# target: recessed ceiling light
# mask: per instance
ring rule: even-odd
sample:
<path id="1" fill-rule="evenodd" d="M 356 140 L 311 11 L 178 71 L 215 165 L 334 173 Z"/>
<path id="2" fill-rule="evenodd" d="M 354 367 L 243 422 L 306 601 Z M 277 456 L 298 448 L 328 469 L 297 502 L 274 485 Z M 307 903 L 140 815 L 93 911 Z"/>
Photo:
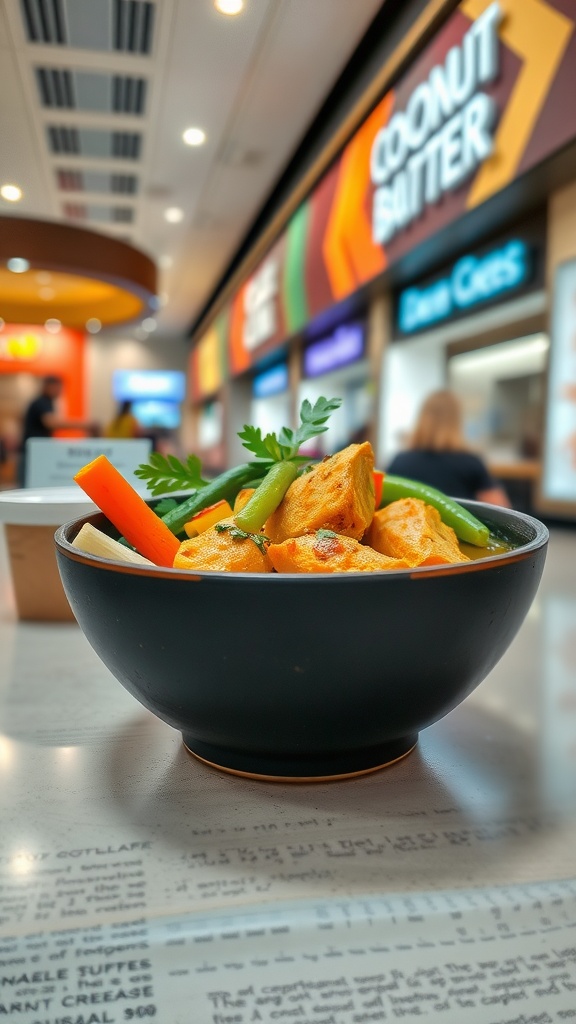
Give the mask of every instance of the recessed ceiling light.
<path id="1" fill-rule="evenodd" d="M 23 195 L 22 191 L 18 186 L 11 184 L 5 184 L 0 189 L 0 194 L 5 201 L 16 202 L 20 200 Z"/>
<path id="2" fill-rule="evenodd" d="M 142 329 L 148 333 L 152 332 L 157 328 L 157 323 L 155 319 L 151 317 L 147 317 L 142 321 L 141 325 Z"/>
<path id="3" fill-rule="evenodd" d="M 19 257 L 14 257 L 7 260 L 7 269 L 14 273 L 23 273 L 29 270 L 30 265 L 27 259 Z"/>
<path id="4" fill-rule="evenodd" d="M 184 213 L 182 209 L 177 207 L 170 207 L 165 210 L 164 215 L 166 220 L 170 223 L 176 223 L 181 222 L 184 216 Z"/>
<path id="5" fill-rule="evenodd" d="M 220 13 L 231 16 L 239 14 L 244 9 L 244 0 L 214 0 L 214 6 Z"/>
<path id="6" fill-rule="evenodd" d="M 97 318 L 93 317 L 88 319 L 86 323 L 86 328 L 88 332 L 94 334 L 99 332 L 102 326 L 101 321 Z"/>
<path id="7" fill-rule="evenodd" d="M 56 318 L 50 318 L 45 321 L 44 327 L 47 331 L 54 334 L 59 332 L 61 328 L 61 321 Z"/>
<path id="8" fill-rule="evenodd" d="M 195 127 L 189 127 L 183 133 L 182 138 L 185 143 L 190 146 L 201 146 L 206 140 L 206 134 L 201 128 Z"/>

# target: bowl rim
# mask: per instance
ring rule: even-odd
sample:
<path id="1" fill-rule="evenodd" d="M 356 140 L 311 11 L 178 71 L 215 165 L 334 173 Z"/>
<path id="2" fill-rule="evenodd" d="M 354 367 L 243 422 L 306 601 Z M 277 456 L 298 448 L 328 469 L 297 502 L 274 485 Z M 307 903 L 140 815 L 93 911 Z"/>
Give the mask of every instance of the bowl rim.
<path id="1" fill-rule="evenodd" d="M 307 580 L 311 583 L 330 580 L 341 585 L 349 581 L 389 578 L 428 578 L 440 576 L 450 576 L 496 568 L 525 559 L 547 545 L 550 532 L 544 523 L 524 512 L 482 502 L 461 499 L 460 504 L 475 514 L 488 509 L 534 528 L 534 538 L 509 552 L 490 555 L 466 562 L 447 565 L 373 571 L 310 573 L 262 573 L 228 572 L 220 570 L 194 570 L 121 562 L 100 556 L 89 554 L 73 546 L 66 536 L 74 530 L 76 534 L 84 523 L 93 521 L 96 517 L 105 514 L 98 510 L 66 522 L 56 529 L 54 539 L 57 550 L 67 559 L 102 569 L 127 575 L 184 580 L 221 579 L 240 581 L 269 581 L 264 585 L 277 585 L 281 581 Z"/>

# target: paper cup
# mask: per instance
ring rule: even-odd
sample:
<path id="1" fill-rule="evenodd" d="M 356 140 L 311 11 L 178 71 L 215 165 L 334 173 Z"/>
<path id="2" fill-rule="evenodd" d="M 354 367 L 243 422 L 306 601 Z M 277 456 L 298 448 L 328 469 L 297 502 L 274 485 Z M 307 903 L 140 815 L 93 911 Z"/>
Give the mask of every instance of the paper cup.
<path id="1" fill-rule="evenodd" d="M 54 534 L 57 527 L 70 520 L 96 511 L 96 507 L 78 486 L 71 487 L 52 487 L 33 489 L 11 490 L 0 492 L 0 523 L 4 527 L 16 607 L 18 616 L 21 620 L 52 621 L 74 621 L 73 616 L 62 586 L 55 557 Z"/>

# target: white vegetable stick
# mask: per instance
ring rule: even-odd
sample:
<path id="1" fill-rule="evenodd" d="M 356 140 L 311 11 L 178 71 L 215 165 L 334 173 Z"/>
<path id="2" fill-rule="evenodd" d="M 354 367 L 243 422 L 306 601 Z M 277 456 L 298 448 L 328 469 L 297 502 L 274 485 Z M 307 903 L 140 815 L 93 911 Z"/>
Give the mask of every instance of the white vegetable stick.
<path id="1" fill-rule="evenodd" d="M 71 544 L 86 553 L 114 560 L 144 565 L 154 565 L 151 561 L 140 554 L 112 539 L 89 523 L 85 523 Z"/>

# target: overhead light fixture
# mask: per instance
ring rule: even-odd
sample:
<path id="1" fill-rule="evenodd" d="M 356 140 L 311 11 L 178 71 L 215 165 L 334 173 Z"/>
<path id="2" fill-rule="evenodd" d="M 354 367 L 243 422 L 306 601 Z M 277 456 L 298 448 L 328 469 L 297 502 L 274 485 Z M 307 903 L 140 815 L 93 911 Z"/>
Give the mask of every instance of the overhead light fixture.
<path id="1" fill-rule="evenodd" d="M 7 269 L 13 273 L 19 274 L 27 272 L 31 266 L 27 259 L 19 257 L 12 257 L 7 260 Z"/>
<path id="2" fill-rule="evenodd" d="M 165 210 L 164 216 L 166 220 L 170 223 L 178 223 L 182 221 L 184 216 L 184 213 L 182 209 L 177 207 L 170 207 Z"/>
<path id="3" fill-rule="evenodd" d="M 50 318 L 45 321 L 44 328 L 50 333 L 54 334 L 58 333 L 61 329 L 61 321 L 56 318 Z"/>
<path id="4" fill-rule="evenodd" d="M 218 12 L 229 16 L 240 14 L 244 7 L 244 0 L 214 0 L 214 7 Z"/>
<path id="5" fill-rule="evenodd" d="M 101 330 L 102 324 L 98 318 L 92 317 L 87 320 L 86 324 L 86 328 L 89 333 L 93 334 L 97 333 Z"/>
<path id="6" fill-rule="evenodd" d="M 143 320 L 141 325 L 142 329 L 148 333 L 150 333 L 156 330 L 157 324 L 156 320 L 152 317 L 148 317 Z"/>
<path id="7" fill-rule="evenodd" d="M 0 196 L 4 199 L 10 202 L 17 202 L 22 199 L 23 193 L 21 189 L 17 186 L 12 184 L 5 184 L 0 189 Z"/>
<path id="8" fill-rule="evenodd" d="M 0 310 L 7 323 L 44 325 L 47 320 L 60 320 L 63 326 L 85 331 L 87 321 L 94 319 L 103 327 L 141 320 L 152 313 L 151 298 L 159 293 L 158 272 L 155 264 L 147 255 L 126 242 L 82 227 L 45 220 L 4 214 L 0 219 Z"/>
<path id="9" fill-rule="evenodd" d="M 189 127 L 183 133 L 182 138 L 185 143 L 190 146 L 201 146 L 206 140 L 206 134 L 200 127 Z"/>

